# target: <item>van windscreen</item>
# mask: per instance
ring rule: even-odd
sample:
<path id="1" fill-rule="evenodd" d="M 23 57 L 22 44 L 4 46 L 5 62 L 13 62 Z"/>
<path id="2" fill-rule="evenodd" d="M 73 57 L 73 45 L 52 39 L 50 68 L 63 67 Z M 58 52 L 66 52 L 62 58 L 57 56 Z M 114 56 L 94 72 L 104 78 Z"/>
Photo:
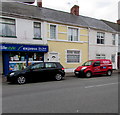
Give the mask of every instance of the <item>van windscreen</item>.
<path id="1" fill-rule="evenodd" d="M 82 66 L 88 66 L 93 65 L 91 64 L 95 61 L 89 61 L 85 62 Z"/>

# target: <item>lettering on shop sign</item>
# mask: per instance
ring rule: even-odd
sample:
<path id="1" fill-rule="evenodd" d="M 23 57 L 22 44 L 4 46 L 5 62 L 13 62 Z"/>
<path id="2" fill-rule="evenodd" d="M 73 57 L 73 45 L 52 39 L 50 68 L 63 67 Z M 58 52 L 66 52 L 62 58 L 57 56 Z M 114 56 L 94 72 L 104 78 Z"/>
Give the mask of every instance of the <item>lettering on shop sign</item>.
<path id="1" fill-rule="evenodd" d="M 0 46 L 0 50 L 16 50 L 16 47 L 10 47 Z"/>
<path id="2" fill-rule="evenodd" d="M 13 44 L 0 44 L 0 51 L 30 51 L 43 52 L 48 52 L 48 46 L 39 46 L 31 45 L 27 45 Z"/>

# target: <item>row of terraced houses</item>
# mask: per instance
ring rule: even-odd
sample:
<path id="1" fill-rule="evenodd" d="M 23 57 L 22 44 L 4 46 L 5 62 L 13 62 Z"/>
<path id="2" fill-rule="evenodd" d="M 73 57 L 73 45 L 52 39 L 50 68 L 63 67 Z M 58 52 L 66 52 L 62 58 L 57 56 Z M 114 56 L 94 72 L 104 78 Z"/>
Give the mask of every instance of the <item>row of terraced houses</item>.
<path id="1" fill-rule="evenodd" d="M 27 0 L 27 2 L 24 0 L 17 0 L 9 2 L 2 2 L 2 7 L 1 11 L 0 24 L 2 28 L 0 28 L 0 50 L 3 52 L 0 52 L 1 68 L 1 73 L 5 75 L 11 71 L 15 71 L 24 68 L 32 63 L 43 61 L 53 62 L 59 62 L 65 67 L 66 71 L 69 70 L 73 71 L 76 67 L 80 65 L 86 61 L 92 59 L 111 59 L 113 64 L 113 68 L 116 69 L 120 68 L 120 51 L 118 51 L 118 45 L 120 45 L 120 34 L 119 29 L 120 25 L 120 20 L 117 21 L 118 23 L 109 22 L 109 21 L 95 19 L 90 17 L 81 16 L 79 13 L 79 6 L 75 5 L 71 8 L 70 13 L 51 9 L 42 7 L 42 2 L 41 0 L 37 2 L 37 6 L 32 4 L 34 1 Z"/>

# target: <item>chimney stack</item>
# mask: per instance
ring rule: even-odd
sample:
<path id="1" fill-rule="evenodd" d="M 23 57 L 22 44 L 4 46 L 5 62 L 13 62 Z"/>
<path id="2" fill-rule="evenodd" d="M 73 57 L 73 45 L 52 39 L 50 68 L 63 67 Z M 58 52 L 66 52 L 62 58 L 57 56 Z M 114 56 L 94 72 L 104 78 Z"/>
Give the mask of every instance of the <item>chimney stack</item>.
<path id="1" fill-rule="evenodd" d="M 38 7 L 42 7 L 42 0 L 37 0 L 37 5 Z"/>
<path id="2" fill-rule="evenodd" d="M 74 5 L 71 9 L 71 14 L 78 16 L 79 16 L 79 6 L 78 5 Z"/>
<path id="3" fill-rule="evenodd" d="M 117 24 L 120 24 L 120 18 L 118 21 L 117 19 Z"/>

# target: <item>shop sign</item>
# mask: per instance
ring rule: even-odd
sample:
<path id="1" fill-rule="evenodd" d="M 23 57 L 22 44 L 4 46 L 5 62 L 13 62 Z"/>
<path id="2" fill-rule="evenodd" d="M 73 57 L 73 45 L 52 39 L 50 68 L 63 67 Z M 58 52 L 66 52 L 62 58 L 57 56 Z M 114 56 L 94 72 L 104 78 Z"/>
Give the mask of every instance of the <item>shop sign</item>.
<path id="1" fill-rule="evenodd" d="M 23 51 L 28 52 L 26 51 L 33 52 L 48 52 L 48 46 L 44 46 L 32 45 L 28 45 L 14 44 L 0 44 L 0 51 Z"/>

